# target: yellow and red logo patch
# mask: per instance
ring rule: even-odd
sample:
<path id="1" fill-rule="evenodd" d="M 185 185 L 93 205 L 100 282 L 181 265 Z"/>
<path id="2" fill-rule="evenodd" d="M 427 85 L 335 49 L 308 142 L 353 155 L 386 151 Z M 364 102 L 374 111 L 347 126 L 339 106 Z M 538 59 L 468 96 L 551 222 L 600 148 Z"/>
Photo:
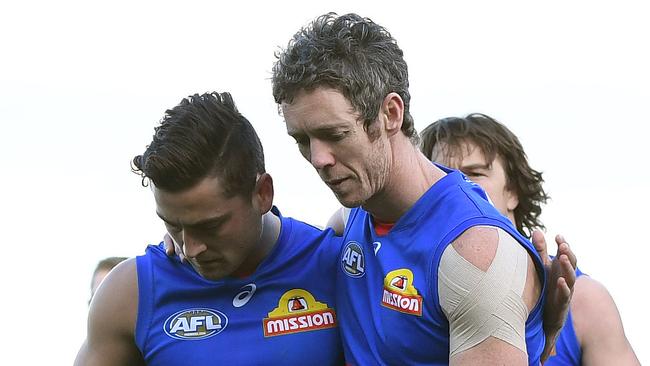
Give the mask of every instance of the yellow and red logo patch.
<path id="1" fill-rule="evenodd" d="M 284 293 L 280 299 L 277 308 L 268 313 L 268 317 L 263 320 L 263 328 L 265 337 L 277 336 L 281 335 L 336 327 L 336 315 L 334 310 L 328 307 L 328 305 L 317 301 L 311 293 L 302 289 L 293 289 Z"/>
<path id="2" fill-rule="evenodd" d="M 410 269 L 400 269 L 389 272 L 384 279 L 384 286 L 382 300 L 382 305 L 388 308 L 409 314 L 420 316 L 422 315 L 422 298 L 418 293 L 417 289 L 413 285 L 413 280 L 414 276 Z"/>

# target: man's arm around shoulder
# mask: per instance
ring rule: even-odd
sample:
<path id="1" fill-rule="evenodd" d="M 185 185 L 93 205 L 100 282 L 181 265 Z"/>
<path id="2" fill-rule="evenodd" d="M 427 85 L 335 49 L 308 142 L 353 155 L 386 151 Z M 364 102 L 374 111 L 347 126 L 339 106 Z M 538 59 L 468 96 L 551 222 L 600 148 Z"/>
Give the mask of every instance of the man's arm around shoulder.
<path id="1" fill-rule="evenodd" d="M 140 352 L 136 345 L 134 336 L 138 304 L 138 294 L 136 260 L 132 258 L 116 266 L 104 280 L 92 300 L 89 311 L 87 337 L 78 354 L 74 364 L 76 366 L 93 365 L 91 366 L 144 365 Z"/>

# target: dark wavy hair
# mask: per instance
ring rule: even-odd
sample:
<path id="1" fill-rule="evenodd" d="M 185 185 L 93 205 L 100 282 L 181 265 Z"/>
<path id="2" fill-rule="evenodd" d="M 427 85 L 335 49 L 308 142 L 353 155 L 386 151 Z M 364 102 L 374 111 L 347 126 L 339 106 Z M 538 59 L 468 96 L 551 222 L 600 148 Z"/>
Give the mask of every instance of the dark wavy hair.
<path id="1" fill-rule="evenodd" d="M 348 14 L 340 16 L 334 13 L 329 13 L 319 17 L 296 33 L 290 41 L 286 49 L 276 54 L 277 60 L 273 67 L 272 83 L 274 96 L 276 103 L 290 102 L 302 90 L 309 91 L 319 87 L 335 88 L 347 98 L 363 120 L 364 128 L 372 138 L 374 134 L 371 126 L 376 120 L 382 103 L 387 94 L 394 92 L 400 95 L 404 104 L 402 132 L 417 144 L 418 136 L 409 109 L 410 97 L 407 65 L 403 57 L 403 52 L 386 29 L 367 18 L 363 18 L 356 14 Z"/>
<path id="2" fill-rule="evenodd" d="M 239 113 L 230 93 L 214 93 L 196 94 L 183 99 L 180 104 L 166 112 L 155 132 L 153 139 L 142 155 L 135 156 L 132 161 L 132 170 L 143 177 L 143 186 L 150 179 L 157 188 L 172 192 L 177 192 L 190 188 L 206 177 L 220 176 L 226 196 L 243 195 L 250 195 L 254 188 L 258 174 L 265 173 L 263 148 L 254 128 L 244 116 Z"/>
<path id="3" fill-rule="evenodd" d="M 421 150 L 427 157 L 432 158 L 432 154 L 436 145 L 440 143 L 444 144 L 443 153 L 447 159 L 462 153 L 463 144 L 470 141 L 480 148 L 487 161 L 493 161 L 498 156 L 503 160 L 507 182 L 507 188 L 517 194 L 519 203 L 514 212 L 516 226 L 518 231 L 529 238 L 535 228 L 545 228 L 539 218 L 542 210 L 541 206 L 550 198 L 544 190 L 542 173 L 531 168 L 519 139 L 506 127 L 492 118 L 484 114 L 474 113 L 463 118 L 451 117 L 438 120 L 427 127 L 421 132 Z"/>

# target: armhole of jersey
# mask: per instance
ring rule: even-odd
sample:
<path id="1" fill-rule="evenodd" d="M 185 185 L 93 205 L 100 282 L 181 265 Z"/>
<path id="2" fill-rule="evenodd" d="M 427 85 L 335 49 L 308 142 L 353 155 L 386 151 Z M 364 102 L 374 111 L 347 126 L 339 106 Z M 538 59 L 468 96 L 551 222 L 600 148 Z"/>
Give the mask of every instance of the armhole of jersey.
<path id="1" fill-rule="evenodd" d="M 148 253 L 144 255 L 136 257 L 136 267 L 138 287 L 138 302 L 136 322 L 136 326 L 134 332 L 136 345 L 144 356 L 146 349 L 150 326 L 150 322 L 152 318 L 153 304 L 153 255 Z"/>

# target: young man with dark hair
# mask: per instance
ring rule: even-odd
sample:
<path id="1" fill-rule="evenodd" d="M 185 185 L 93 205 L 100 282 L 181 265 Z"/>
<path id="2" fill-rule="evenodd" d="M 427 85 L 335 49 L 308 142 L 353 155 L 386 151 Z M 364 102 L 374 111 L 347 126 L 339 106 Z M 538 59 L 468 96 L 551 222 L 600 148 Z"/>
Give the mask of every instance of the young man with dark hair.
<path id="1" fill-rule="evenodd" d="M 265 172 L 262 146 L 252 126 L 237 110 L 229 93 L 210 93 L 188 97 L 166 113 L 145 152 L 133 159 L 133 170 L 142 175 L 144 185 L 150 184 L 156 204 L 156 213 L 164 221 L 170 235 L 183 251 L 187 260 L 184 264 L 177 257 L 167 258 L 163 244 L 148 247 L 145 255 L 125 261 L 108 276 L 91 304 L 87 338 L 78 355 L 75 365 L 198 365 L 301 364 L 340 365 L 342 361 L 337 315 L 334 308 L 334 286 L 331 274 L 335 269 L 335 254 L 340 248 L 340 240 L 334 237 L 331 230 L 323 231 L 299 221 L 283 217 L 272 204 L 274 190 L 271 176 Z"/>
<path id="2" fill-rule="evenodd" d="M 542 173 L 531 168 L 520 141 L 508 128 L 487 115 L 475 113 L 462 118 L 450 117 L 435 121 L 421 132 L 421 148 L 423 153 L 433 161 L 459 170 L 484 189 L 497 209 L 515 224 L 520 233 L 545 246 L 543 233 L 536 229 L 545 228 L 539 219 L 542 204 L 546 203 L 548 196 L 543 188 Z M 604 286 L 577 270 L 577 279 L 568 317 L 556 343 L 556 350 L 544 365 L 639 365 L 638 361 L 625 335 L 619 313 L 613 300 Z"/>
<path id="3" fill-rule="evenodd" d="M 402 51 L 386 29 L 366 18 L 353 14 L 342 15 L 326 14 L 299 31 L 280 54 L 273 70 L 273 94 L 283 113 L 288 134 L 294 138 L 303 157 L 309 161 L 343 206 L 352 208 L 345 226 L 343 248 L 339 254 L 337 276 L 337 298 L 346 362 L 353 365 L 388 364 L 461 364 L 465 365 L 538 364 L 544 345 L 541 304 L 544 292 L 543 264 L 532 245 L 488 203 L 481 190 L 458 173 L 434 165 L 417 149 L 417 137 L 409 111 L 408 72 Z M 561 292 L 551 292 L 556 297 L 569 298 L 569 286 L 562 284 Z M 571 263 L 563 263 L 564 273 L 571 272 Z"/>

